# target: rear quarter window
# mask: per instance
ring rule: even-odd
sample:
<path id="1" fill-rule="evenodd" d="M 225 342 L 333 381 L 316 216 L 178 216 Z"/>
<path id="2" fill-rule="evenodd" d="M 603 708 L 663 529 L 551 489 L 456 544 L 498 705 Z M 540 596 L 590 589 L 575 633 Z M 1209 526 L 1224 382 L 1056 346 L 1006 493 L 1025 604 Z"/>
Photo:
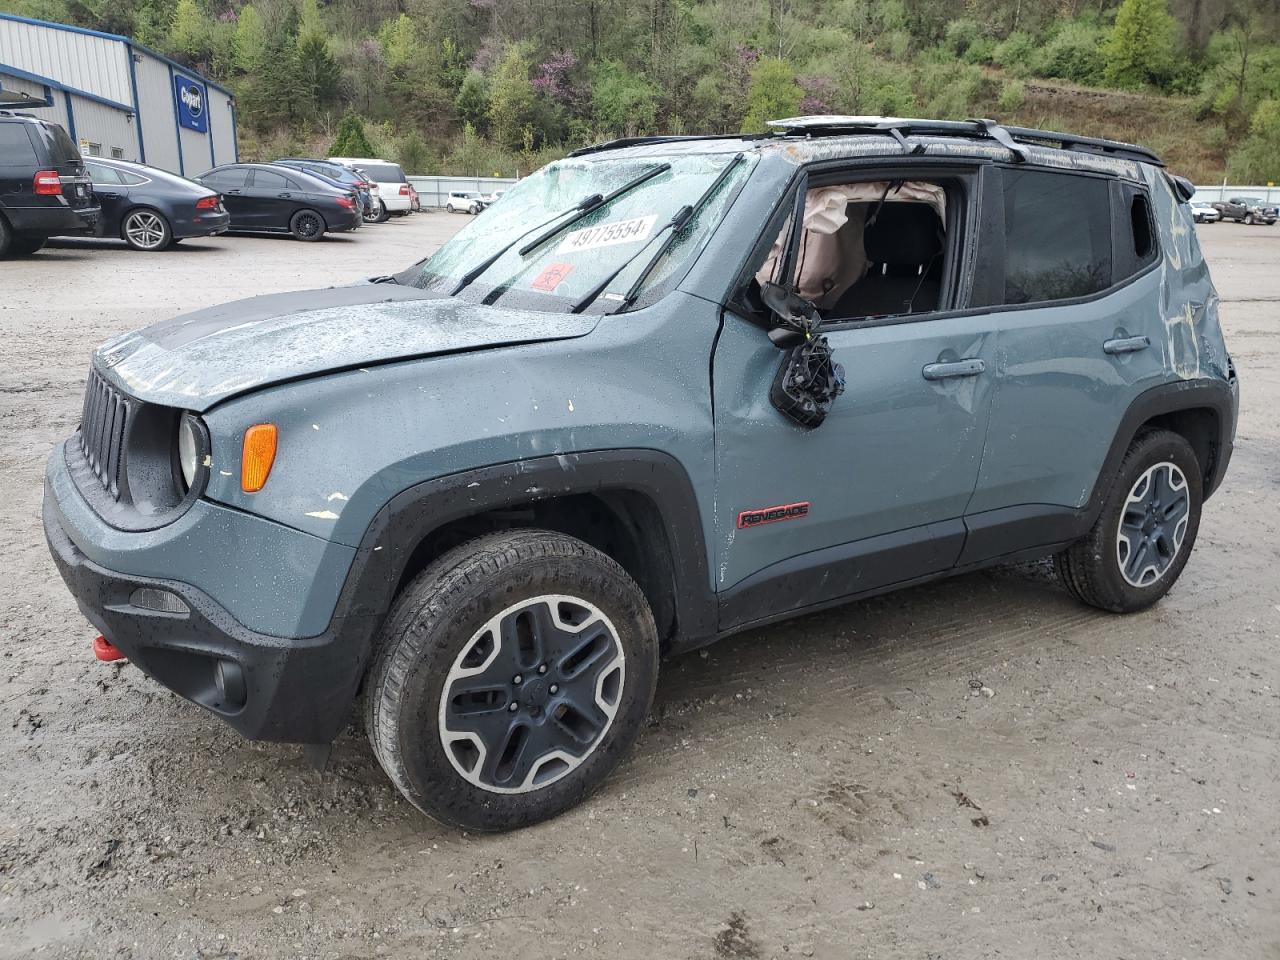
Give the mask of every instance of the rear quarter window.
<path id="1" fill-rule="evenodd" d="M 20 122 L 0 122 L 0 166 L 17 166 L 36 165 L 37 157 L 35 149 L 27 132 L 28 124 Z"/>

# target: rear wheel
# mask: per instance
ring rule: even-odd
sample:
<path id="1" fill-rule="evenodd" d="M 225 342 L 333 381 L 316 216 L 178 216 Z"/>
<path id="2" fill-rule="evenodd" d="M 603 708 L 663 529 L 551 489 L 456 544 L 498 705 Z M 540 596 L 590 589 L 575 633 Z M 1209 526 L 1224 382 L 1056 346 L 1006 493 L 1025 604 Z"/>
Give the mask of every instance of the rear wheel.
<path id="1" fill-rule="evenodd" d="M 0 213 L 0 257 L 6 256 L 9 252 L 13 241 L 13 233 L 5 217 Z"/>
<path id="2" fill-rule="evenodd" d="M 148 209 L 139 209 L 130 212 L 124 219 L 121 226 L 121 236 L 133 249 L 150 252 L 164 250 L 172 243 L 172 231 L 165 217 L 156 211 Z"/>
<path id="3" fill-rule="evenodd" d="M 1057 556 L 1056 565 L 1063 583 L 1081 601 L 1112 612 L 1127 613 L 1147 608 L 1164 596 L 1175 583 L 1187 561 L 1197 536 L 1202 500 L 1202 472 L 1194 451 L 1184 437 L 1167 430 L 1153 430 L 1138 436 L 1126 454 L 1101 513 L 1087 537 Z"/>
<path id="4" fill-rule="evenodd" d="M 470 829 L 493 831 L 517 828 L 556 816 L 581 801 L 605 779 L 634 743 L 653 699 L 658 663 L 658 642 L 651 612 L 638 586 L 616 562 L 579 540 L 551 531 L 523 530 L 490 535 L 457 547 L 434 562 L 405 589 L 390 613 L 365 690 L 366 725 L 376 755 L 393 782 L 416 807 L 441 822 Z"/>
<path id="5" fill-rule="evenodd" d="M 290 230 L 296 239 L 309 242 L 318 240 L 324 235 L 326 227 L 323 219 L 320 214 L 312 210 L 303 210 L 294 214 L 290 222 Z"/>

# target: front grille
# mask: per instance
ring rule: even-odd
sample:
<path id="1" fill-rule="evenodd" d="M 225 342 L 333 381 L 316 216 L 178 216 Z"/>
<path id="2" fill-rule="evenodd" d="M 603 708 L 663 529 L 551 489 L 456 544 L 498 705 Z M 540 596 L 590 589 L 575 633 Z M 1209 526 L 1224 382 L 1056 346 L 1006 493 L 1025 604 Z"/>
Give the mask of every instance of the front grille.
<path id="1" fill-rule="evenodd" d="M 122 394 L 91 368 L 87 382 L 79 436 L 79 444 L 88 464 L 105 490 L 117 501 L 120 497 L 120 483 L 124 468 L 124 440 L 133 409 L 130 400 Z"/>

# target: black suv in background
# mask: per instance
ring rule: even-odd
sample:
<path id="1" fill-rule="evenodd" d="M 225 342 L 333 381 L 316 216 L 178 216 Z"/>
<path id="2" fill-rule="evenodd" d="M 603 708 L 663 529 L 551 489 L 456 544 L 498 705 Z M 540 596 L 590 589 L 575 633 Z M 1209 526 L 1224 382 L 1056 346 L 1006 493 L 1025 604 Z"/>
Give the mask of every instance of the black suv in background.
<path id="1" fill-rule="evenodd" d="M 100 210 L 79 151 L 61 126 L 29 115 L 0 110 L 0 255 L 33 253 L 43 247 L 49 237 L 92 229 L 98 221 Z"/>

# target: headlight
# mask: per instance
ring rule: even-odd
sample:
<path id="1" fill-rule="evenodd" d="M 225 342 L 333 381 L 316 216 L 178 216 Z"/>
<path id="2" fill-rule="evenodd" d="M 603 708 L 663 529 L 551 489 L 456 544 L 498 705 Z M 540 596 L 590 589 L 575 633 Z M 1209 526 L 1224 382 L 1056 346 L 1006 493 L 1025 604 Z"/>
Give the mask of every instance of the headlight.
<path id="1" fill-rule="evenodd" d="M 185 490 L 189 490 L 193 484 L 200 464 L 202 441 L 202 434 L 194 416 L 187 414 L 180 419 L 177 439 L 178 459 Z"/>

